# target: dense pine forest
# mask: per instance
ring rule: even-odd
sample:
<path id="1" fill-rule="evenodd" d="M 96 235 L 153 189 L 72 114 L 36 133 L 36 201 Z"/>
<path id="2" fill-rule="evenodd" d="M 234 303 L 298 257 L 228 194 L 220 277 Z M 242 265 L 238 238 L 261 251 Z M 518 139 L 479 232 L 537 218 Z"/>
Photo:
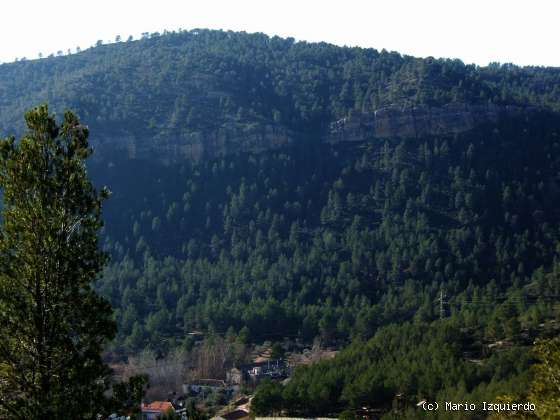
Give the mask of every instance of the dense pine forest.
<path id="1" fill-rule="evenodd" d="M 0 65 L 0 134 L 20 133 L 22 111 L 35 103 L 48 102 L 53 109 L 73 108 L 89 126 L 96 156 L 87 169 L 97 185 L 108 185 L 113 194 L 105 206 L 102 243 L 112 260 L 96 285 L 114 308 L 119 331 L 109 350 L 113 359 L 123 359 L 148 347 L 164 355 L 176 347 L 193 348 L 189 332 L 198 331 L 227 335 L 245 343 L 290 340 L 344 349 L 335 359 L 297 370 L 289 384 L 265 383 L 256 394 L 263 414 L 285 409 L 297 415 L 326 415 L 366 406 L 389 408 L 424 398 L 471 398 L 480 402 L 505 395 L 527 397 L 535 356 L 530 350 L 535 337 L 555 337 L 560 327 L 560 208 L 560 69 L 493 64 L 483 68 L 453 60 L 415 58 L 392 52 L 302 42 L 257 34 L 198 30 L 145 35 L 143 39 L 98 46 L 70 55 Z M 440 109 L 449 105 L 494 106 L 501 111 L 495 119 L 469 122 L 469 130 L 446 129 L 414 136 L 370 137 L 353 141 L 326 141 L 334 122 L 366 119 L 380 109 Z M 255 133 L 256 129 L 291 138 L 272 147 L 228 145 L 228 133 Z M 207 153 L 193 158 L 176 154 L 176 146 L 212 137 L 219 130 L 225 145 L 205 145 Z"/>
<path id="2" fill-rule="evenodd" d="M 117 191 L 108 207 L 105 245 L 112 253 L 114 262 L 98 285 L 117 310 L 124 347 L 133 352 L 150 342 L 156 347 L 164 336 L 177 337 L 194 330 L 239 331 L 246 327 L 255 338 L 296 336 L 308 341 L 319 335 L 326 343 L 357 337 L 368 338 L 381 325 L 414 319 L 428 321 L 440 317 L 436 301 L 443 289 L 446 297 L 445 315 L 462 316 L 467 323 L 483 321 L 489 337 L 502 338 L 501 321 L 511 321 L 512 314 L 501 310 L 517 302 L 513 311 L 525 316 L 525 326 L 540 324 L 548 302 L 559 294 L 557 288 L 544 279 L 556 254 L 559 189 L 556 183 L 559 170 L 557 133 L 560 127 L 553 117 L 544 115 L 530 124 L 513 120 L 448 139 L 433 138 L 421 141 L 384 141 L 349 150 L 317 147 L 232 158 L 173 168 L 140 168 L 129 162 L 106 168 L 97 177 Z M 136 176 L 124 180 L 117 174 L 124 169 Z"/>

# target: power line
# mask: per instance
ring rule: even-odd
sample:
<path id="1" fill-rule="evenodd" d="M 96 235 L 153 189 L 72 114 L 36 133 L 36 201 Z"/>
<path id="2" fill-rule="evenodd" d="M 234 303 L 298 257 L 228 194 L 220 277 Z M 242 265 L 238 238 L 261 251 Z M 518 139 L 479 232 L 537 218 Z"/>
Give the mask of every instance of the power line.
<path id="1" fill-rule="evenodd" d="M 525 296 L 517 297 L 496 296 L 491 298 L 485 297 L 478 299 L 473 299 L 471 298 L 452 301 L 447 300 L 446 292 L 444 287 L 442 287 L 438 296 L 435 301 L 439 307 L 439 316 L 442 320 L 446 314 L 446 307 L 455 306 L 463 306 L 494 307 L 498 305 L 503 306 L 535 305 L 540 303 L 547 304 L 560 304 L 560 295 Z"/>

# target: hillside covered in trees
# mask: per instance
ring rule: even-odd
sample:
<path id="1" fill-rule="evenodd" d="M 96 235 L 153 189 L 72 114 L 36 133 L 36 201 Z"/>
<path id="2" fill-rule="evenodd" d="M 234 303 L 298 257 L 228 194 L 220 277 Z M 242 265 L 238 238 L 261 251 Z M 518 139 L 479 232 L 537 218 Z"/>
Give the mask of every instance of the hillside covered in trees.
<path id="1" fill-rule="evenodd" d="M 96 137 L 150 139 L 157 144 L 188 137 L 190 134 L 229 124 L 261 124 L 272 122 L 289 129 L 313 133 L 333 120 L 347 116 L 352 112 L 370 112 L 389 105 L 441 105 L 454 102 L 474 104 L 528 104 L 560 110 L 560 72 L 553 68 L 521 68 L 511 65 L 480 67 L 464 64 L 459 60 L 420 59 L 391 52 L 357 48 L 344 48 L 324 43 L 307 43 L 265 35 L 203 30 L 144 35 L 143 40 L 101 45 L 72 55 L 17 62 L 0 66 L 0 133 L 11 133 L 23 127 L 20 116 L 30 104 L 48 101 L 53 109 L 67 107 L 78 110 Z"/>
<path id="2" fill-rule="evenodd" d="M 113 193 L 105 208 L 104 248 L 111 254 L 111 263 L 96 285 L 114 307 L 119 330 L 110 350 L 115 357 L 125 357 L 148 347 L 164 354 L 175 346 L 191 347 L 187 333 L 200 330 L 235 336 L 245 342 L 300 340 L 308 344 L 318 339 L 324 346 L 350 346 L 338 358 L 298 372 L 285 390 L 274 389 L 289 408 L 302 415 L 338 413 L 347 408 L 389 405 L 397 393 L 411 399 L 448 395 L 492 398 L 504 393 L 522 393 L 529 381 L 532 359 L 528 349 L 534 337 L 555 335 L 560 318 L 559 235 L 560 209 L 560 69 L 496 65 L 481 68 L 454 60 L 420 59 L 382 51 L 307 43 L 255 34 L 200 30 L 147 36 L 143 40 L 101 45 L 78 54 L 0 65 L 0 134 L 19 133 L 22 109 L 46 100 L 53 109 L 73 108 L 89 126 L 98 157 L 88 168 L 97 185 L 108 185 Z M 364 121 L 381 109 L 438 109 L 460 105 L 517 109 L 483 121 L 469 121 L 469 129 L 449 129 L 412 136 L 367 137 L 337 142 L 325 141 L 337 121 Z M 267 148 L 254 142 L 238 150 L 230 144 L 226 153 L 200 155 L 195 159 L 176 155 L 174 145 L 218 138 L 227 145 L 233 135 L 242 139 L 257 130 L 267 131 Z M 488 352 L 488 343 L 509 343 L 502 352 Z M 438 364 L 421 366 L 431 356 Z M 274 140 L 289 135 L 289 143 Z"/>

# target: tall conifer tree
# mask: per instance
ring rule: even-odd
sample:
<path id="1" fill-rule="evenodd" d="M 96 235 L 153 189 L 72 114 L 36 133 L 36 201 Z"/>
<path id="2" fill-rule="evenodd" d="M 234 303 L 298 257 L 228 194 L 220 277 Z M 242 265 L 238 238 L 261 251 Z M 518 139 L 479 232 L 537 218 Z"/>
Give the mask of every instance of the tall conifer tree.
<path id="1" fill-rule="evenodd" d="M 95 191 L 87 176 L 85 160 L 92 153 L 88 143 L 88 131 L 72 112 L 66 112 L 59 126 L 45 104 L 24 114 L 28 130 L 20 141 L 10 138 L 0 141 L 0 186 L 3 192 L 2 226 L 0 232 L 0 418 L 33 419 L 81 419 L 94 418 L 101 408 L 109 370 L 100 357 L 104 344 L 115 335 L 111 306 L 92 289 L 92 284 L 106 262 L 106 255 L 99 250 L 97 234 L 102 225 L 101 204 L 108 195 L 108 190 Z"/>

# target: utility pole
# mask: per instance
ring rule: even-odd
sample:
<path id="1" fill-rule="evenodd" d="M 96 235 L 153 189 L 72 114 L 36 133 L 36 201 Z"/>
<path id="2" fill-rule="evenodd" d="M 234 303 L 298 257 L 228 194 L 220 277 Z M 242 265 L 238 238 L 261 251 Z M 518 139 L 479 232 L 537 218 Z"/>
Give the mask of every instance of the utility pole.
<path id="1" fill-rule="evenodd" d="M 448 304 L 447 303 L 445 300 L 446 296 L 444 288 L 442 287 L 440 291 L 439 302 L 439 308 L 440 320 L 444 318 L 445 314 L 445 310 L 444 305 Z"/>

